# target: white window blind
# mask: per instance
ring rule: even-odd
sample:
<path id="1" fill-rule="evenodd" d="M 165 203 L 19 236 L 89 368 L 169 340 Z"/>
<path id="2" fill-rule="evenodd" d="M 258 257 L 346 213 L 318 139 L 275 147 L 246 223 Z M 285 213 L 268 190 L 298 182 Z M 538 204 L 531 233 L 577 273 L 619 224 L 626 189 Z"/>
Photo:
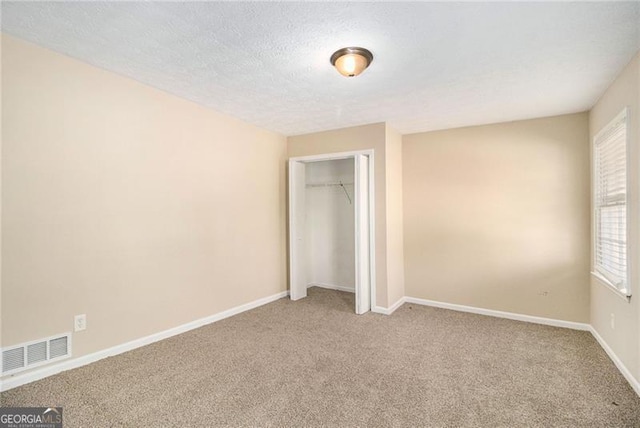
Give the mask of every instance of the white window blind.
<path id="1" fill-rule="evenodd" d="M 626 109 L 594 137 L 594 181 L 595 233 L 595 267 L 596 273 L 602 276 L 613 286 L 623 294 L 630 295 L 628 284 L 627 243 L 627 142 L 626 130 L 627 118 Z"/>

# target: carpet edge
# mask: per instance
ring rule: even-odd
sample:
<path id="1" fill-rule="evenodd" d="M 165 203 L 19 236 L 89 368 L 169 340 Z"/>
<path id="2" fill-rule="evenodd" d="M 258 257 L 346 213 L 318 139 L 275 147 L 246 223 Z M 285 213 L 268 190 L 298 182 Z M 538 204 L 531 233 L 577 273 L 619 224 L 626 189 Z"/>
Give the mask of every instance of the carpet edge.
<path id="1" fill-rule="evenodd" d="M 640 382 L 637 380 L 626 366 L 615 353 L 613 350 L 601 336 L 593 326 L 590 326 L 590 331 L 592 335 L 603 349 L 614 364 L 628 382 L 639 397 L 640 397 Z"/>
<path id="2" fill-rule="evenodd" d="M 105 358 L 121 354 L 152 343 L 204 326 L 264 305 L 288 296 L 289 291 L 284 291 L 255 300 L 217 313 L 203 318 L 199 319 L 162 331 L 102 350 L 41 368 L 5 379 L 0 382 L 0 393 L 62 372 L 87 365 Z"/>

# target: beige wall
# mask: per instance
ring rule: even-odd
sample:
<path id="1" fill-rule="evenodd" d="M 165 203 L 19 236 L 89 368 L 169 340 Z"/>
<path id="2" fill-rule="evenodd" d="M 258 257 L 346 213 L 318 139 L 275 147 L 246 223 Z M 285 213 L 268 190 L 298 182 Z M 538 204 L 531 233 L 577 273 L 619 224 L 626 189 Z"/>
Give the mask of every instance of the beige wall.
<path id="1" fill-rule="evenodd" d="M 405 296 L 403 225 L 403 205 L 402 158 L 402 135 L 387 124 L 386 129 L 386 188 L 387 254 L 387 268 L 388 280 L 387 285 L 388 305 L 391 306 Z"/>
<path id="2" fill-rule="evenodd" d="M 490 309 L 578 322 L 589 322 L 589 161 L 588 116 L 583 113 L 556 117 L 409 135 L 403 138 L 405 288 L 408 296 Z"/>
<path id="3" fill-rule="evenodd" d="M 80 356 L 157 332 L 286 290 L 284 246 L 284 173 L 281 168 L 286 155 L 286 138 L 154 89 L 5 35 L 2 41 L 2 145 L 2 209 L 2 346 L 6 346 L 72 330 L 74 314 L 87 314 L 88 330 L 73 335 L 74 356 Z"/>
<path id="4" fill-rule="evenodd" d="M 287 138 L 288 157 L 294 157 L 372 149 L 374 150 L 375 199 L 376 291 L 376 306 L 387 307 L 387 264 L 386 225 L 385 142 L 386 136 L 385 131 L 386 125 L 382 123 L 374 124 L 315 133 L 289 137 Z M 285 169 L 284 163 L 281 168 Z"/>
<path id="5" fill-rule="evenodd" d="M 73 315 L 87 313 L 88 330 L 73 335 L 75 357 L 161 331 L 286 289 L 286 246 L 285 159 L 290 157 L 368 149 L 375 149 L 377 306 L 388 307 L 404 295 L 452 303 L 579 322 L 591 322 L 632 373 L 640 380 L 640 306 L 636 297 L 627 303 L 589 276 L 590 197 L 589 180 L 589 139 L 625 106 L 630 106 L 632 238 L 630 258 L 637 261 L 640 256 L 640 56 L 636 56 L 589 113 L 402 136 L 383 123 L 285 138 L 138 83 L 5 35 L 2 39 L 2 233 L 0 343 L 4 346 L 72 330 Z M 634 266 L 631 284 L 640 285 L 640 269 Z M 616 330 L 609 326 L 612 312 L 616 318 Z"/>
<path id="6" fill-rule="evenodd" d="M 590 132 L 591 138 L 614 118 L 625 107 L 629 107 L 628 116 L 629 167 L 628 171 L 630 187 L 628 196 L 631 210 L 628 222 L 630 230 L 629 257 L 631 272 L 632 299 L 628 302 L 611 291 L 595 277 L 591 277 L 591 324 L 612 349 L 638 381 L 640 378 L 640 230 L 639 226 L 640 222 L 640 53 L 625 68 L 593 108 L 590 113 Z M 615 330 L 610 325 L 611 313 L 615 318 Z"/>

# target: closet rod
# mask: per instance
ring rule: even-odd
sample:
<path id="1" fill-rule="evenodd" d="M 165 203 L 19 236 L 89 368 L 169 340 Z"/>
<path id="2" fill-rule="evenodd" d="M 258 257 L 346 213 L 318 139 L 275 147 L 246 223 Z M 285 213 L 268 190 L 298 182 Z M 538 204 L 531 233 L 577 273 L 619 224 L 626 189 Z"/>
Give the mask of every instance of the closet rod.
<path id="1" fill-rule="evenodd" d="M 342 183 L 338 182 L 340 183 L 316 183 L 306 184 L 306 187 L 332 187 L 334 186 L 339 187 L 345 185 L 352 185 L 355 183 Z"/>
<path id="2" fill-rule="evenodd" d="M 321 183 L 307 184 L 306 187 L 308 188 L 329 187 L 341 187 L 345 194 L 349 202 L 349 204 L 352 204 L 352 200 L 345 186 L 346 185 L 352 185 L 355 183 L 344 183 L 341 181 L 337 183 Z"/>

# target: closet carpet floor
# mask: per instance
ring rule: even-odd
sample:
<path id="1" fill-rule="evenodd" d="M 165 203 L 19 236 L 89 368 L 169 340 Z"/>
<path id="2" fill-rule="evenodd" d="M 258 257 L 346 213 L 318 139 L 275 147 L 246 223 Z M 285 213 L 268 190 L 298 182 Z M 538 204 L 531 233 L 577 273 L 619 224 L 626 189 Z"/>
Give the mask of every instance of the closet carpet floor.
<path id="1" fill-rule="evenodd" d="M 390 316 L 369 313 L 359 316 L 354 314 L 354 294 L 312 287 L 308 298 L 295 302 L 285 299 L 150 345 L 2 393 L 0 397 L 2 406 L 63 406 L 64 427 L 321 427 L 640 427 L 640 400 L 590 333 L 409 304 L 405 304 Z"/>

